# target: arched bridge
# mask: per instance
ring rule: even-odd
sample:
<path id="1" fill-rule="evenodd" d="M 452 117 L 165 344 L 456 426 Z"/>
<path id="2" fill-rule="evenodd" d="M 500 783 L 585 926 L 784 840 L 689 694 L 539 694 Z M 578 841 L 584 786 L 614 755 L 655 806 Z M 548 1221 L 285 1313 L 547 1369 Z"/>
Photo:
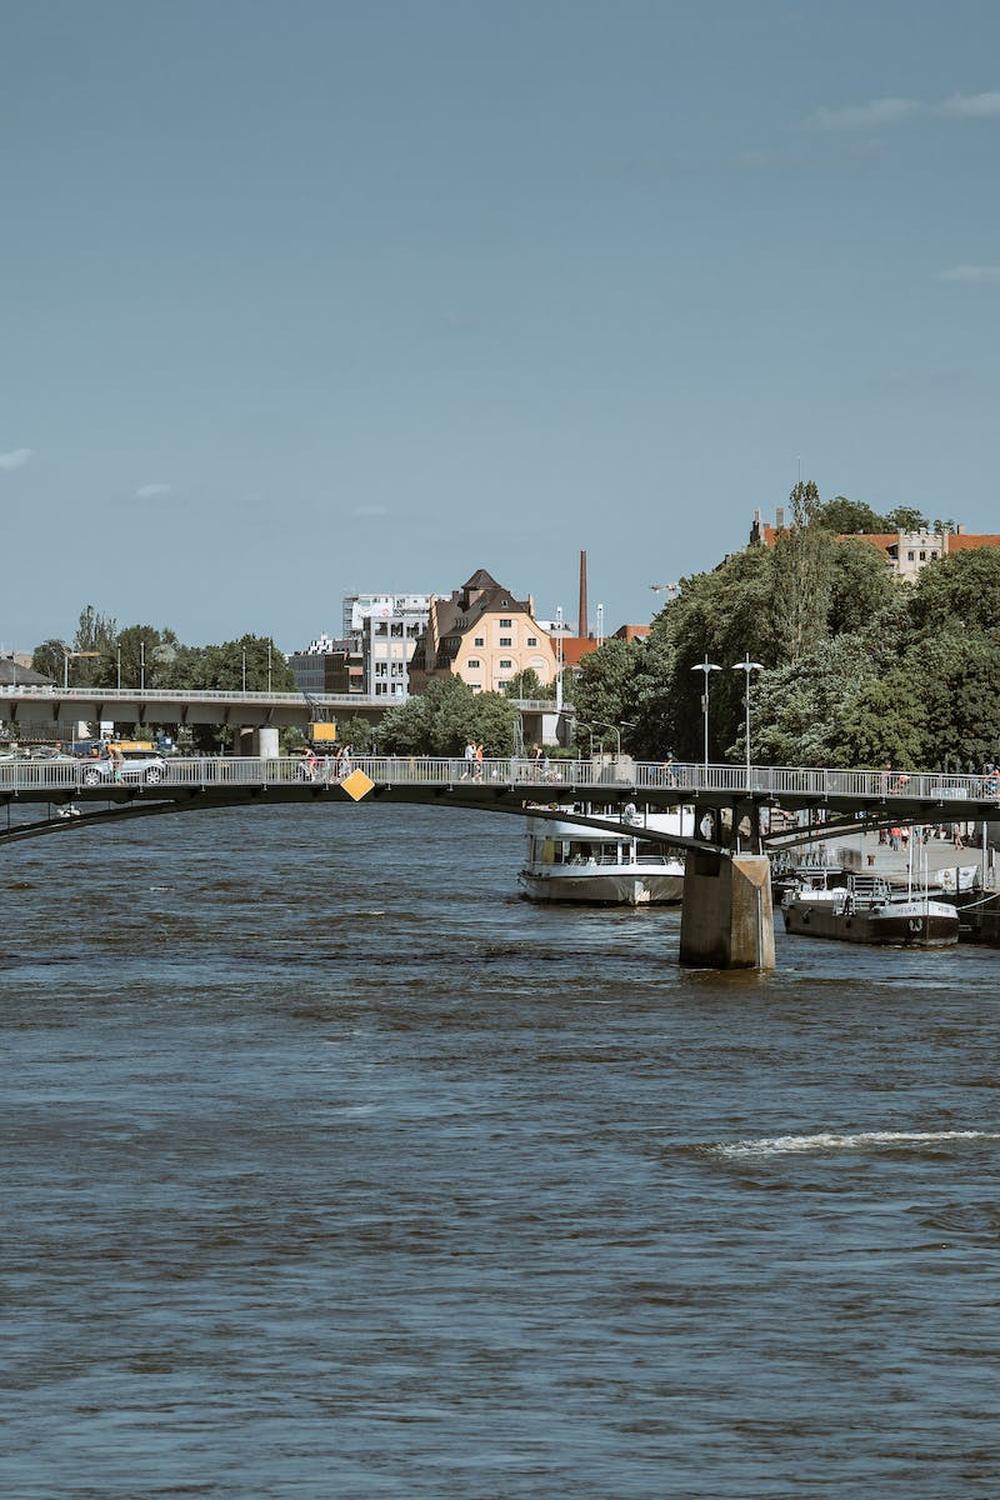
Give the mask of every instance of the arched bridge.
<path id="1" fill-rule="evenodd" d="M 899 824 L 978 821 L 998 817 L 1000 777 L 914 772 L 797 768 L 635 762 L 628 758 L 536 761 L 520 758 L 491 759 L 474 768 L 462 759 L 423 757 L 356 757 L 351 768 L 361 773 L 360 795 L 407 803 L 440 803 L 492 811 L 536 814 L 550 803 L 578 802 L 605 809 L 623 809 L 631 803 L 665 810 L 683 803 L 711 815 L 693 843 L 702 848 L 773 849 Z M 106 761 L 58 759 L 0 761 L 0 809 L 7 809 L 0 843 L 119 818 L 238 805 L 347 800 L 355 790 L 327 761 L 310 768 L 301 757 L 172 757 L 145 770 L 126 764 L 117 778 Z M 11 816 L 13 808 L 48 803 L 49 814 L 33 824 Z M 662 834 L 662 842 L 681 842 Z"/>
<path id="2" fill-rule="evenodd" d="M 301 758 L 193 758 L 126 764 L 115 772 L 108 761 L 59 759 L 0 762 L 0 844 L 89 827 L 107 827 L 132 818 L 246 805 L 275 806 L 292 802 L 330 803 L 363 797 L 528 815 L 606 829 L 608 813 L 630 823 L 640 807 L 658 809 L 694 805 L 698 834 L 684 838 L 643 827 L 642 839 L 687 848 L 680 952 L 681 962 L 715 968 L 773 968 L 775 961 L 768 853 L 802 843 L 901 824 L 975 822 L 997 817 L 1000 778 L 883 771 L 637 763 L 629 759 L 540 761 L 513 758 L 474 762 L 426 757 L 363 757 L 354 761 L 350 775 L 338 774 L 333 762 L 308 763 Z M 46 807 L 32 820 L 31 808 Z"/>

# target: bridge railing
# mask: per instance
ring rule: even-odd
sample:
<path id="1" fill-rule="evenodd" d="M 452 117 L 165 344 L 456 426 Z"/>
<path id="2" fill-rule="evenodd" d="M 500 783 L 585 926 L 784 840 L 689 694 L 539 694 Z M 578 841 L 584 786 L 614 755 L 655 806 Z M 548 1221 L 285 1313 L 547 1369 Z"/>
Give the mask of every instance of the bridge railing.
<path id="1" fill-rule="evenodd" d="M 806 768 L 750 767 L 726 764 L 633 763 L 629 758 L 572 760 L 519 757 L 470 762 L 461 757 L 358 756 L 339 768 L 332 756 L 311 763 L 300 757 L 172 757 L 153 764 L 127 761 L 116 774 L 105 759 L 0 759 L 0 792 L 60 791 L 117 784 L 172 787 L 255 786 L 334 783 L 349 768 L 361 768 L 377 783 L 392 786 L 511 786 L 548 801 L 555 792 L 579 793 L 611 789 L 634 793 L 675 789 L 679 795 L 716 794 L 729 801 L 747 791 L 779 802 L 790 797 L 812 801 L 818 806 L 831 799 L 860 806 L 885 801 L 922 801 L 946 809 L 949 802 L 982 802 L 996 805 L 1000 799 L 1000 776 Z"/>
<path id="2" fill-rule="evenodd" d="M 335 695 L 320 693 L 251 691 L 198 689 L 183 690 L 163 690 L 149 686 L 141 688 L 63 687 L 52 685 L 28 685 L 6 684 L 0 687 L 0 702 L 11 699 L 56 700 L 89 704 L 151 702 L 159 702 L 183 704 L 195 700 L 224 702 L 228 701 L 275 704 L 282 706 L 299 706 L 308 701 L 323 705 L 350 705 L 351 695 Z"/>

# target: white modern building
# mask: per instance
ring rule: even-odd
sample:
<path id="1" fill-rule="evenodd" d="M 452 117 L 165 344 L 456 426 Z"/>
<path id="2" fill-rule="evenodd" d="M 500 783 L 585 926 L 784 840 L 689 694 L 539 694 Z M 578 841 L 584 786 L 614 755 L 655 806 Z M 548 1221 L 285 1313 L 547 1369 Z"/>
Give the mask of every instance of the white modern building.
<path id="1" fill-rule="evenodd" d="M 365 692 L 371 696 L 404 699 L 409 695 L 409 667 L 417 640 L 425 632 L 434 595 L 419 593 L 360 593 L 345 596 L 343 602 L 343 627 L 345 636 L 357 641 L 363 661 Z"/>

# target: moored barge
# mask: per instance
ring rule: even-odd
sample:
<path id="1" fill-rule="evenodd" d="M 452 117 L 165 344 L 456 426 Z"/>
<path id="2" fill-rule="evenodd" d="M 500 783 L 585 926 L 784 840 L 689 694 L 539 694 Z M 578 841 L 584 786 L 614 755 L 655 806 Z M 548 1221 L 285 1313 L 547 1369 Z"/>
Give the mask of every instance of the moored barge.
<path id="1" fill-rule="evenodd" d="M 876 877 L 852 877 L 846 888 L 802 890 L 789 894 L 782 906 L 785 929 L 791 934 L 873 945 L 926 948 L 938 948 L 955 945 L 959 936 L 959 917 L 953 905 L 932 899 L 926 894 L 895 894 L 886 880 Z"/>

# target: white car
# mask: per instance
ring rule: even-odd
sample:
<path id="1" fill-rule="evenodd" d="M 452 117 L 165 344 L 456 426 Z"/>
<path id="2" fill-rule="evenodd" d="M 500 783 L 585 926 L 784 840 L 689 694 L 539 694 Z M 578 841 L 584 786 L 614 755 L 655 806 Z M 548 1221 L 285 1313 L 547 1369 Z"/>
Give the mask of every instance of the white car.
<path id="1" fill-rule="evenodd" d="M 166 763 L 162 757 L 143 751 L 125 751 L 117 767 L 108 756 L 84 760 L 78 777 L 82 785 L 90 787 L 112 783 L 131 783 L 140 782 L 147 785 L 157 785 L 166 777 Z"/>

